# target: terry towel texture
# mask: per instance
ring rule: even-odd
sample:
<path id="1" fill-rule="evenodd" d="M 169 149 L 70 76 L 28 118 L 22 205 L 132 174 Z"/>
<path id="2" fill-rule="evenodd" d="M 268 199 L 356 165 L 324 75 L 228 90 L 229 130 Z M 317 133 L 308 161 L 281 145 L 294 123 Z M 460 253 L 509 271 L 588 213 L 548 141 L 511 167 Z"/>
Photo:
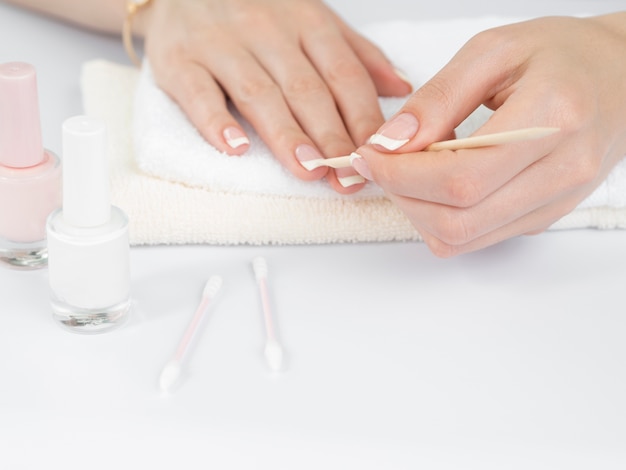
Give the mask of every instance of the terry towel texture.
<path id="1" fill-rule="evenodd" d="M 205 142 L 174 103 L 154 85 L 148 66 L 139 70 L 102 61 L 91 61 L 83 67 L 82 84 L 85 113 L 105 119 L 109 130 L 112 193 L 114 202 L 129 214 L 131 222 L 131 243 L 136 244 L 204 243 L 213 244 L 289 244 L 419 240 L 419 236 L 402 213 L 391 204 L 374 184 L 368 184 L 365 190 L 350 196 L 337 195 L 324 181 L 303 182 L 292 176 L 277 163 L 269 151 L 247 124 L 243 123 L 251 140 L 251 149 L 242 157 L 230 157 L 219 152 Z M 449 60 L 462 44 L 478 31 L 516 20 L 502 17 L 417 23 L 405 21 L 372 25 L 362 31 L 385 51 L 395 65 L 408 74 L 415 86 L 422 84 Z M 626 158 L 613 171 L 602 185 L 572 212 L 553 225 L 553 229 L 592 227 L 601 228 L 626 228 Z M 481 125 L 490 113 L 482 108 L 457 129 L 458 136 L 468 135 Z M 384 114 L 390 115 L 403 104 L 404 99 L 380 99 Z"/>

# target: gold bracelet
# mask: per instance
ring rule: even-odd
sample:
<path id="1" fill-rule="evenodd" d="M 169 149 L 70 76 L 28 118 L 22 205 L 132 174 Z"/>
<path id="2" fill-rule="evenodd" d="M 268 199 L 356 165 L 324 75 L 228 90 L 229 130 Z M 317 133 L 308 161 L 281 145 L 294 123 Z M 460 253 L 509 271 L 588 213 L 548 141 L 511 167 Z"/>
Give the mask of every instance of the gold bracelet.
<path id="1" fill-rule="evenodd" d="M 126 15 L 123 26 L 122 33 L 122 37 L 125 49 L 129 57 L 135 65 L 139 67 L 141 63 L 136 54 L 133 43 L 132 24 L 135 14 L 142 8 L 148 5 L 153 0 L 127 0 L 126 5 Z"/>

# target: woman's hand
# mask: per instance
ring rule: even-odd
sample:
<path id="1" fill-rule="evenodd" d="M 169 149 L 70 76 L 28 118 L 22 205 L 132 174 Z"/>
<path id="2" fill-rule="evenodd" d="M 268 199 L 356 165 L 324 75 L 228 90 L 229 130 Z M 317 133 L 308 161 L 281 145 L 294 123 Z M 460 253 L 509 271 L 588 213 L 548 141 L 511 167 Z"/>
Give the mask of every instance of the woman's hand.
<path id="1" fill-rule="evenodd" d="M 313 180 L 326 176 L 336 190 L 343 193 L 354 192 L 363 185 L 345 188 L 337 178 L 357 174 L 352 168 L 328 171 L 327 167 L 308 172 L 298 161 L 348 154 L 366 141 L 384 121 L 376 99 L 378 95 L 406 95 L 412 89 L 377 48 L 350 28 L 320 0 L 158 0 L 142 11 L 146 50 L 157 84 L 175 100 L 207 141 L 224 152 L 235 155 L 246 151 L 249 145 L 243 130 L 226 107 L 228 98 L 250 123 L 284 166 L 300 179 Z"/>
<path id="2" fill-rule="evenodd" d="M 353 166 L 363 175 L 375 181 L 406 214 L 434 254 L 445 257 L 479 249 L 517 235 L 538 233 L 572 210 L 602 182 L 613 167 L 626 153 L 626 12 L 593 18 L 544 18 L 489 30 L 472 38 L 442 70 L 414 94 L 399 113 L 381 127 L 371 144 L 357 149 L 360 158 L 353 159 Z M 445 138 L 481 103 L 496 111 L 476 134 L 484 134 L 534 126 L 559 127 L 561 132 L 539 140 L 470 150 L 421 152 L 428 144 Z"/>

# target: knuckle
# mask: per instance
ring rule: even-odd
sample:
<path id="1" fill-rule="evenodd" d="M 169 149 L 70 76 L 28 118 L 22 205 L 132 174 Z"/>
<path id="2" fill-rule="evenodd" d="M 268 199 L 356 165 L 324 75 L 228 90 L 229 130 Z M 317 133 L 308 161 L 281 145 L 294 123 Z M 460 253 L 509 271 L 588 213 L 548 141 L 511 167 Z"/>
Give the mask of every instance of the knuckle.
<path id="1" fill-rule="evenodd" d="M 474 47 L 480 52 L 493 50 L 497 47 L 500 51 L 508 50 L 514 46 L 516 49 L 518 43 L 517 36 L 510 26 L 501 26 L 497 27 L 489 28 L 475 34 L 468 42 L 468 47 Z"/>
<path id="2" fill-rule="evenodd" d="M 560 81 L 558 87 L 555 87 L 553 78 L 549 76 L 543 80 L 534 82 L 534 91 L 536 95 L 537 102 L 541 102 L 544 109 L 551 110 L 550 115 L 547 116 L 548 120 L 557 124 L 564 132 L 574 132 L 587 126 L 595 113 L 593 112 L 597 106 L 594 102 L 595 98 L 593 93 L 581 93 L 580 89 L 589 89 L 584 83 L 580 82 L 580 78 L 574 78 L 564 81 Z"/>
<path id="3" fill-rule="evenodd" d="M 302 2 L 297 7 L 298 14 L 302 19 L 302 21 L 316 29 L 328 27 L 328 19 L 327 12 L 323 9 L 319 8 L 318 4 L 314 2 Z"/>
<path id="4" fill-rule="evenodd" d="M 205 82 L 199 81 L 193 73 L 183 71 L 176 77 L 167 76 L 156 81 L 157 85 L 163 90 L 181 106 L 185 109 L 190 109 L 195 111 L 201 108 L 201 105 L 215 101 L 215 96 L 211 91 Z"/>
<path id="5" fill-rule="evenodd" d="M 472 207 L 482 200 L 485 192 L 484 187 L 484 179 L 475 171 L 471 168 L 465 168 L 456 173 L 448 176 L 443 184 L 444 199 L 452 206 L 464 208 Z"/>
<path id="6" fill-rule="evenodd" d="M 236 96 L 232 97 L 242 104 L 248 104 L 273 94 L 277 92 L 277 86 L 269 77 L 261 76 L 249 77 L 242 81 L 237 87 Z"/>
<path id="7" fill-rule="evenodd" d="M 538 228 L 530 230 L 524 233 L 524 235 L 529 236 L 535 236 L 540 234 L 546 231 L 547 229 L 547 227 L 540 227 L 542 228 Z"/>
<path id="8" fill-rule="evenodd" d="M 236 17 L 238 25 L 242 26 L 242 31 L 260 31 L 270 33 L 276 30 L 276 26 L 279 25 L 281 29 L 286 29 L 282 24 L 275 8 L 270 8 L 263 2 L 254 2 L 239 0 L 230 0 L 234 5 L 231 10 Z M 288 1 L 284 6 L 284 16 L 293 19 L 287 27 L 288 29 L 293 26 L 296 30 L 298 25 L 307 25 L 313 31 L 328 27 L 328 12 L 321 8 L 317 2 L 296 2 L 293 5 Z"/>
<path id="9" fill-rule="evenodd" d="M 349 152 L 355 147 L 347 133 L 329 129 L 321 132 L 317 138 L 320 143 L 320 148 L 325 156 L 336 156 L 349 154 Z"/>
<path id="10" fill-rule="evenodd" d="M 446 243 L 439 239 L 435 237 L 424 238 L 425 243 L 432 254 L 439 258 L 450 258 L 458 254 L 459 254 L 459 250 L 454 246 Z"/>
<path id="11" fill-rule="evenodd" d="M 579 92 L 574 91 L 571 87 L 566 85 L 559 88 L 554 98 L 557 102 L 554 108 L 557 113 L 556 119 L 563 124 L 561 127 L 571 131 L 579 129 L 587 124 L 592 113 L 589 112 L 590 106 L 589 101 L 589 97 Z"/>
<path id="12" fill-rule="evenodd" d="M 368 77 L 367 73 L 362 64 L 356 61 L 348 59 L 341 60 L 336 60 L 329 68 L 327 74 L 327 80 L 330 82 L 344 82 L 352 83 L 367 79 Z"/>
<path id="13" fill-rule="evenodd" d="M 402 171 L 398 165 L 393 164 L 392 158 L 388 158 L 389 161 L 379 161 L 378 159 L 369 162 L 370 169 L 374 177 L 374 181 L 384 189 L 394 192 L 394 182 L 398 181 L 402 181 Z"/>
<path id="14" fill-rule="evenodd" d="M 515 68 L 527 59 L 529 54 L 528 50 L 531 39 L 527 42 L 519 40 L 520 35 L 526 34 L 525 26 L 513 23 L 506 25 L 498 26 L 486 29 L 475 34 L 467 43 L 464 47 L 470 50 L 474 56 L 483 60 L 493 61 L 506 68 Z"/>
<path id="15" fill-rule="evenodd" d="M 564 173 L 565 173 L 570 185 L 575 188 L 580 187 L 585 187 L 594 184 L 599 177 L 600 171 L 600 167 L 593 158 L 580 158 L 576 160 L 574 164 L 568 166 Z M 591 150 L 589 153 L 581 154 L 584 155 L 592 155 Z"/>
<path id="16" fill-rule="evenodd" d="M 438 103 L 442 110 L 447 110 L 452 108 L 456 91 L 447 80 L 439 75 L 435 75 L 422 87 L 414 94 L 415 98 L 425 100 L 428 102 L 433 102 Z"/>
<path id="17" fill-rule="evenodd" d="M 466 210 L 449 208 L 443 208 L 439 213 L 437 217 L 433 222 L 434 230 L 441 242 L 453 246 L 461 246 L 469 242 L 474 239 L 477 232 L 477 228 L 472 222 Z"/>
<path id="18" fill-rule="evenodd" d="M 244 28 L 243 31 L 249 30 L 251 28 L 256 29 L 261 28 L 265 25 L 274 21 L 270 11 L 263 7 L 260 2 L 242 2 L 239 0 L 232 0 L 232 11 L 237 21 L 237 24 Z"/>
<path id="19" fill-rule="evenodd" d="M 284 90 L 285 96 L 289 99 L 299 99 L 305 96 L 316 95 L 327 91 L 327 89 L 323 82 L 317 76 L 307 75 L 297 77 L 291 80 L 285 85 Z"/>
<path id="20" fill-rule="evenodd" d="M 186 99 L 191 106 L 199 106 L 205 103 L 211 99 L 211 92 L 207 89 L 206 85 L 196 80 L 189 80 L 185 83 L 184 90 Z"/>
<path id="21" fill-rule="evenodd" d="M 291 156 L 295 150 L 291 150 L 296 147 L 298 143 L 302 141 L 303 137 L 301 131 L 295 127 L 289 126 L 281 126 L 277 128 L 273 126 L 268 130 L 269 139 L 272 143 L 272 147 L 277 154 L 283 154 Z"/>

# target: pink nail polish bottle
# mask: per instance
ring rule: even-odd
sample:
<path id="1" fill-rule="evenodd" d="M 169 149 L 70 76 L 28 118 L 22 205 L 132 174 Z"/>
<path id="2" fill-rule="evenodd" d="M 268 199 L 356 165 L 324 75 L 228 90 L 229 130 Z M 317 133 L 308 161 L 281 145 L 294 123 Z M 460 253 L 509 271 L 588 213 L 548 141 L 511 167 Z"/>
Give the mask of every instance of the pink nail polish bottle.
<path id="1" fill-rule="evenodd" d="M 0 262 L 14 268 L 31 269 L 45 267 L 47 263 L 46 232 L 46 217 L 61 204 L 61 166 L 59 158 L 51 152 L 43 148 L 42 143 L 35 68 L 32 65 L 20 62 L 0 63 Z"/>
<path id="2" fill-rule="evenodd" d="M 53 317 L 60 325 L 73 332 L 90 333 L 100 333 L 122 325 L 128 317 L 131 306 L 130 287 L 130 249 L 127 216 L 121 209 L 111 204 L 106 147 L 105 125 L 101 120 L 85 116 L 78 116 L 67 119 L 63 124 L 63 205 L 48 217 L 47 230 L 49 258 L 49 279 Z"/>

